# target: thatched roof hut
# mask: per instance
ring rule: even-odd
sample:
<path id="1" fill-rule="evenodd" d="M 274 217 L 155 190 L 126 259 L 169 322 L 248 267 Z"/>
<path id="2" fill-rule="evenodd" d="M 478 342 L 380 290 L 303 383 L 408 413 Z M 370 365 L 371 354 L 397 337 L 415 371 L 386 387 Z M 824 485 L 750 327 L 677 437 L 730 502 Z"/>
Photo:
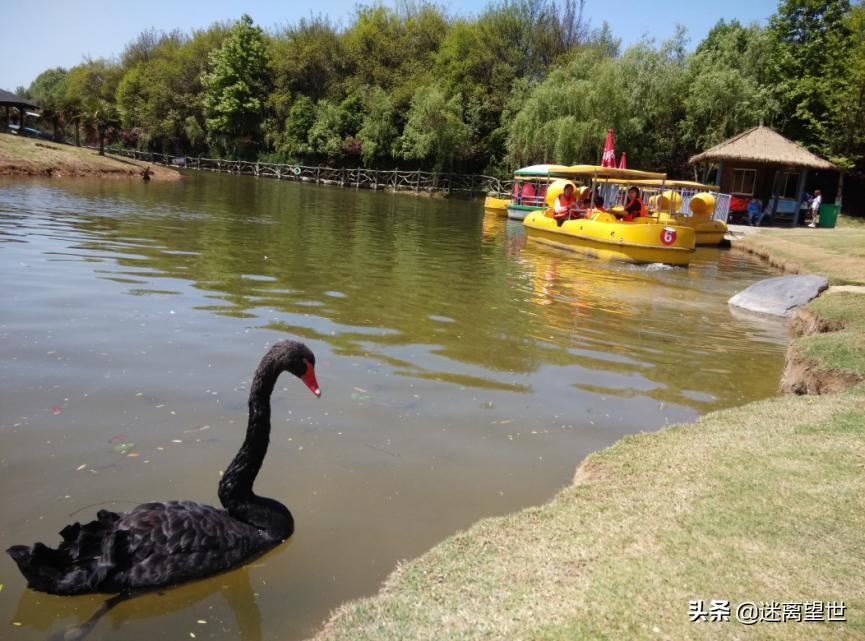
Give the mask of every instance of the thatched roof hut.
<path id="1" fill-rule="evenodd" d="M 759 198 L 766 206 L 766 210 L 774 221 L 787 220 L 797 225 L 800 218 L 800 211 L 807 208 L 802 203 L 809 171 L 838 171 L 836 166 L 769 128 L 761 125 L 745 131 L 689 159 L 691 165 L 703 165 L 708 175 L 708 165 L 718 165 L 717 181 L 723 191 L 734 195 L 732 212 L 739 203 L 744 207 L 751 198 Z M 709 178 L 704 174 L 704 182 Z"/>
<path id="2" fill-rule="evenodd" d="M 689 164 L 725 161 L 757 163 L 814 169 L 838 170 L 834 164 L 814 154 L 800 145 L 784 137 L 768 127 L 760 125 L 732 137 L 705 151 L 690 158 Z"/>

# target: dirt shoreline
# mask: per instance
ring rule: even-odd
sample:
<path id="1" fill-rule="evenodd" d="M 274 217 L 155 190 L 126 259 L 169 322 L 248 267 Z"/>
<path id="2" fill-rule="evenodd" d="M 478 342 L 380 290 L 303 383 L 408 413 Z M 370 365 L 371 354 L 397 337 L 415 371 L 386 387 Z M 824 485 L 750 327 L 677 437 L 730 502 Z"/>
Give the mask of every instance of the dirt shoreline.
<path id="1" fill-rule="evenodd" d="M 0 135 L 0 176 L 5 177 L 93 178 L 98 179 L 143 179 L 145 171 L 149 169 L 149 179 L 156 181 L 174 181 L 182 179 L 180 172 L 170 168 L 121 157 L 109 155 L 100 156 L 97 151 L 64 144 L 9 135 Z"/>
<path id="2" fill-rule="evenodd" d="M 842 369 L 827 368 L 817 360 L 806 355 L 797 340 L 820 334 L 843 331 L 848 327 L 848 323 L 832 318 L 825 317 L 816 312 L 808 305 L 796 311 L 791 324 L 791 331 L 793 338 L 787 350 L 779 390 L 783 394 L 810 395 L 835 394 L 848 390 L 865 381 L 865 377 L 855 372 Z M 732 249 L 754 255 L 787 273 L 800 274 L 808 272 L 802 266 L 791 260 L 782 259 L 773 255 L 770 249 L 759 246 L 753 237 L 732 239 Z M 865 288 L 833 286 L 821 295 L 828 296 L 844 291 L 861 291 Z"/>

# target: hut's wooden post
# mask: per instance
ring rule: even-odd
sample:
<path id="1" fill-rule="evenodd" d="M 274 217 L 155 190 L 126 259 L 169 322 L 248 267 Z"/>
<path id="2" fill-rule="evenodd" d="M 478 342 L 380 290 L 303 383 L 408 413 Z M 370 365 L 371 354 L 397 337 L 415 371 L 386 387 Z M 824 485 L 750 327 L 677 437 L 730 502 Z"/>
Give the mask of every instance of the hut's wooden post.
<path id="1" fill-rule="evenodd" d="M 802 167 L 799 177 L 796 193 L 796 205 L 794 210 L 793 223 L 794 228 L 798 228 L 802 199 L 805 188 L 808 172 L 808 167 Z"/>
<path id="2" fill-rule="evenodd" d="M 839 176 L 837 190 L 836 194 L 835 203 L 840 206 L 843 204 L 843 197 L 844 175 L 845 173 L 843 169 L 839 169 Z"/>

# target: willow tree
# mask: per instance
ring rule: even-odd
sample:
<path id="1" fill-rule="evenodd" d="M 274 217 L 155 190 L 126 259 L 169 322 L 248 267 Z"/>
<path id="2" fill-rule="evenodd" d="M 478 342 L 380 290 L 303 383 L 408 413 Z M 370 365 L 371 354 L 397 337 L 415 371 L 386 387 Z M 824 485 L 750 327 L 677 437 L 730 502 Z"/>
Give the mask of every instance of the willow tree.
<path id="1" fill-rule="evenodd" d="M 459 93 L 448 99 L 439 87 L 432 85 L 418 89 L 412 99 L 407 121 L 402 135 L 397 143 L 398 152 L 403 158 L 432 164 L 434 171 L 442 171 L 445 167 L 452 168 L 455 161 L 463 159 L 470 146 L 471 128 L 463 121 L 462 97 Z"/>
<path id="2" fill-rule="evenodd" d="M 371 165 L 379 158 L 391 154 L 393 144 L 397 135 L 397 129 L 394 122 L 394 108 L 391 100 L 387 93 L 379 87 L 372 87 L 365 94 L 363 106 L 363 117 L 357 137 L 361 142 L 361 151 L 363 160 L 366 165 Z"/>

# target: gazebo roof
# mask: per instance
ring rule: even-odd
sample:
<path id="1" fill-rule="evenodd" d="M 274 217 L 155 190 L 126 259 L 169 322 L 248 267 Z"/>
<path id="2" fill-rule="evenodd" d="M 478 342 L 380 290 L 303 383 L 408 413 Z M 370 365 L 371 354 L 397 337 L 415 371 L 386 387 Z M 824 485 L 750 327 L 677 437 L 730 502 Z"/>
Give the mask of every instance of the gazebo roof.
<path id="1" fill-rule="evenodd" d="M 832 170 L 838 170 L 834 164 L 814 154 L 798 144 L 782 136 L 770 128 L 760 125 L 739 134 L 701 153 L 690 158 L 689 163 L 720 161 L 739 161 Z"/>
<path id="2" fill-rule="evenodd" d="M 9 105 L 19 107 L 38 108 L 38 104 L 35 102 L 21 97 L 15 94 L 2 89 L 0 89 L 0 105 Z"/>

